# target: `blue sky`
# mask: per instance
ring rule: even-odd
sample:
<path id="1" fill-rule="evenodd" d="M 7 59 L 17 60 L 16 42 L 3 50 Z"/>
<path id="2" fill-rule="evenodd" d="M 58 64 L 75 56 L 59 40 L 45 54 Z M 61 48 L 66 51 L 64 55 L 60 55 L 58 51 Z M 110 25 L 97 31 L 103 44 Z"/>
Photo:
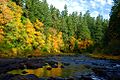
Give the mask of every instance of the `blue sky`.
<path id="1" fill-rule="evenodd" d="M 111 10 L 111 8 L 113 4 L 113 0 L 47 0 L 48 4 L 51 5 L 52 4 L 53 5 L 61 11 L 65 8 L 64 7 L 65 3 L 68 7 L 68 12 L 71 13 L 74 11 L 81 12 L 84 14 L 87 10 L 89 10 L 91 14 L 92 17 L 95 17 L 99 14 L 104 15 L 102 16 L 106 19 L 109 19 L 109 14 Z"/>

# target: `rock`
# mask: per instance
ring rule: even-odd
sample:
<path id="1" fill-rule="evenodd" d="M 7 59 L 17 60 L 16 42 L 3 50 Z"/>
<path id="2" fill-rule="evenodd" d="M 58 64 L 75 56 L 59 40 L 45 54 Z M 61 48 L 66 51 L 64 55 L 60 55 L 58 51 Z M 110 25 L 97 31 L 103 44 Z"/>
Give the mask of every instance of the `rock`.
<path id="1" fill-rule="evenodd" d="M 76 80 L 72 77 L 70 77 L 65 80 Z"/>
<path id="2" fill-rule="evenodd" d="M 0 76 L 0 80 L 9 80 L 16 75 L 10 74 L 1 74 Z"/>
<path id="3" fill-rule="evenodd" d="M 29 75 L 24 76 L 25 79 L 30 80 L 39 80 L 39 78 L 33 74 L 29 74 Z"/>
<path id="4" fill-rule="evenodd" d="M 50 67 L 45 68 L 48 70 L 49 70 L 53 69 Z"/>
<path id="5" fill-rule="evenodd" d="M 58 77 L 56 78 L 54 79 L 56 80 L 66 80 L 63 78 Z"/>
<path id="6" fill-rule="evenodd" d="M 69 66 L 71 64 L 69 63 L 64 63 L 63 62 L 64 66 Z"/>
<path id="7" fill-rule="evenodd" d="M 11 78 L 10 80 L 38 80 L 40 79 L 36 76 L 32 74 L 30 74 L 25 76 L 19 75 L 17 75 Z"/>
<path id="8" fill-rule="evenodd" d="M 56 80 L 54 77 L 50 77 L 46 80 Z"/>
<path id="9" fill-rule="evenodd" d="M 21 75 L 15 75 L 15 76 L 9 79 L 8 80 L 29 80 L 24 78 L 24 76 Z M 7 80 L 7 79 L 6 80 Z"/>
<path id="10" fill-rule="evenodd" d="M 22 74 L 25 74 L 29 72 L 23 71 Z"/>
<path id="11" fill-rule="evenodd" d="M 58 68 L 58 64 L 53 64 L 55 65 L 51 65 L 52 68 Z"/>
<path id="12" fill-rule="evenodd" d="M 46 63 L 47 63 L 51 66 L 57 64 L 58 66 L 58 62 L 52 61 L 46 61 Z"/>
<path id="13" fill-rule="evenodd" d="M 27 69 L 33 69 L 42 68 L 42 65 L 39 63 L 27 63 L 26 65 Z"/>
<path id="14" fill-rule="evenodd" d="M 83 76 L 79 79 L 82 80 L 94 80 L 89 76 Z"/>
<path id="15" fill-rule="evenodd" d="M 64 66 L 62 65 L 59 67 L 64 68 Z"/>
<path id="16" fill-rule="evenodd" d="M 100 68 L 94 68 L 92 69 L 95 74 L 99 76 L 106 76 L 106 73 L 104 69 Z"/>

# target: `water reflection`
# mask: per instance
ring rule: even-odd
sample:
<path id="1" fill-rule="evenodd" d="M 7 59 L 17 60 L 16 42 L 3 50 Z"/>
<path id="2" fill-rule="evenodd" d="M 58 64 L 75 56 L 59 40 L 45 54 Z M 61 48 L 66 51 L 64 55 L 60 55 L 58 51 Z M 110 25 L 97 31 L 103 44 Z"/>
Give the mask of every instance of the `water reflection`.
<path id="1" fill-rule="evenodd" d="M 50 76 L 55 77 L 61 76 L 62 72 L 62 69 L 60 67 L 56 68 L 52 68 L 51 70 L 47 70 L 47 67 L 45 65 L 43 68 L 33 69 L 28 69 L 24 71 L 28 72 L 25 74 L 33 74 L 39 77 L 52 77 Z"/>
<path id="2" fill-rule="evenodd" d="M 32 74 L 36 75 L 38 77 L 64 77 L 65 78 L 66 77 L 78 75 L 89 73 L 91 72 L 91 70 L 86 68 L 84 65 L 74 65 L 66 66 L 65 68 L 61 68 L 60 65 L 62 64 L 58 64 L 58 67 L 56 68 L 52 68 L 48 70 L 47 68 L 51 66 L 46 65 L 48 66 L 43 66 L 42 68 L 34 69 L 30 69 L 18 70 L 14 70 L 7 73 L 15 74 L 19 74 L 23 75 Z M 23 71 L 27 73 L 25 74 L 23 74 Z"/>

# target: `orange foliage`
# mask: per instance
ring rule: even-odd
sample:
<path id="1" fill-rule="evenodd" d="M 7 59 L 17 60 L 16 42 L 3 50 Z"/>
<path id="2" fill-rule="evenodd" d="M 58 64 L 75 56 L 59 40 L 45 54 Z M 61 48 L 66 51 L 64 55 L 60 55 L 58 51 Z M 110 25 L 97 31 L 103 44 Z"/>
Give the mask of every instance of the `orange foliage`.
<path id="1" fill-rule="evenodd" d="M 78 44 L 78 48 L 81 49 L 85 49 L 94 43 L 93 42 L 93 41 L 85 39 L 86 40 L 79 41 Z"/>
<path id="2" fill-rule="evenodd" d="M 14 15 L 13 11 L 8 7 L 7 6 L 6 4 L 2 4 L 1 6 L 0 4 L 0 12 L 1 10 L 0 17 L 0 24 L 4 25 L 5 24 L 9 22 L 13 19 Z"/>
<path id="3" fill-rule="evenodd" d="M 78 45 L 78 49 L 85 49 L 94 43 L 92 42 L 94 41 L 86 39 L 84 40 L 78 39 L 78 40 L 73 37 L 71 37 L 70 40 L 70 49 L 73 50 L 74 50 L 75 45 L 76 41 Z"/>
<path id="4" fill-rule="evenodd" d="M 31 23 L 29 19 L 27 19 L 26 24 L 25 24 L 27 32 L 31 34 L 34 34 L 35 30 L 32 23 Z"/>
<path id="5" fill-rule="evenodd" d="M 62 32 L 60 32 L 55 36 L 53 36 L 52 40 L 53 38 L 52 42 L 53 40 L 53 49 L 54 51 L 59 53 L 60 52 L 60 48 L 64 46 L 64 43 L 62 37 Z"/>
<path id="6" fill-rule="evenodd" d="M 3 39 L 4 37 L 4 32 L 2 28 L 4 26 L 0 26 L 0 43 Z"/>
<path id="7" fill-rule="evenodd" d="M 8 0 L 0 0 L 0 3 L 4 3 L 10 1 Z"/>
<path id="8" fill-rule="evenodd" d="M 37 57 L 41 56 L 40 51 L 41 50 L 37 49 L 33 51 L 35 52 L 32 54 L 32 56 Z"/>

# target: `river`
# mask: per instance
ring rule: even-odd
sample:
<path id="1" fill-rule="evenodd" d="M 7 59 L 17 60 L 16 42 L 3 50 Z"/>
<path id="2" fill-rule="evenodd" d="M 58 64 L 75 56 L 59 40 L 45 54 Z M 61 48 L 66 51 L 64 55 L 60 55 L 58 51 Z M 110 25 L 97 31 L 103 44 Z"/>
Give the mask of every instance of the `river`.
<path id="1" fill-rule="evenodd" d="M 120 62 L 119 60 L 115 60 L 97 59 L 93 58 L 82 55 L 78 56 L 53 56 L 49 57 L 31 58 L 23 58 L 5 59 L 0 59 L 0 80 L 22 80 L 22 78 L 25 78 L 25 80 L 47 80 L 45 79 L 65 80 L 69 79 L 74 80 L 120 80 Z M 29 79 L 32 78 L 34 79 Z"/>

